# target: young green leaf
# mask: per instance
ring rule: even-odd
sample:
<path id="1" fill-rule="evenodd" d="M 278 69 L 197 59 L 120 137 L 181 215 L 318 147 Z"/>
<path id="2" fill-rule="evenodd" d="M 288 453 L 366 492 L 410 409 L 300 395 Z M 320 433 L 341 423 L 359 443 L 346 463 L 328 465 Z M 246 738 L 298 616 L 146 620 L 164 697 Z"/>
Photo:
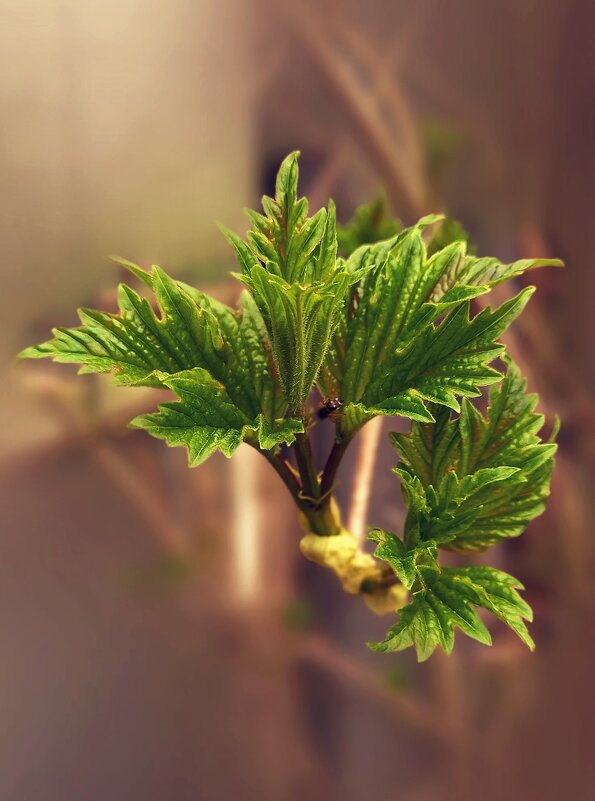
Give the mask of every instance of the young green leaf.
<path id="1" fill-rule="evenodd" d="M 436 251 L 428 259 L 422 235 L 424 228 L 442 218 L 434 216 L 422 219 L 415 227 L 402 231 L 391 239 L 358 248 L 346 261 L 346 268 L 353 276 L 361 267 L 365 270 L 337 328 L 318 380 L 325 395 L 340 397 L 344 400 L 343 428 L 349 431 L 377 414 L 398 414 L 420 421 L 433 421 L 426 402 L 430 401 L 459 410 L 457 396 L 477 397 L 481 387 L 499 380 L 500 374 L 488 365 L 503 351 L 496 340 L 522 309 L 532 291 L 529 287 L 517 297 L 493 312 L 486 310 L 469 320 L 469 300 L 487 292 L 498 283 L 534 267 L 560 263 L 552 260 L 521 261 L 507 266 L 493 259 L 478 259 L 466 255 L 465 241 L 455 241 Z"/>
<path id="2" fill-rule="evenodd" d="M 451 264 L 449 270 L 445 272 L 440 281 L 433 290 L 429 298 L 431 302 L 438 302 L 450 291 L 457 286 L 479 287 L 481 286 L 491 288 L 506 281 L 517 277 L 530 270 L 546 266 L 563 267 L 563 261 L 556 259 L 525 259 L 505 264 L 494 258 L 479 258 L 472 256 L 468 256 L 457 264 Z"/>
<path id="3" fill-rule="evenodd" d="M 259 444 L 263 450 L 267 450 L 282 442 L 292 442 L 296 433 L 303 430 L 299 421 L 289 419 L 274 421 L 266 421 L 262 413 L 252 420 L 231 400 L 224 386 L 215 380 L 206 370 L 196 368 L 173 375 L 159 375 L 164 384 L 179 396 L 179 401 L 161 404 L 157 412 L 139 416 L 130 423 L 131 427 L 144 429 L 153 436 L 164 439 L 170 447 L 184 446 L 188 449 L 189 465 L 193 467 L 200 464 L 217 449 L 229 458 L 244 439 Z"/>
<path id="4" fill-rule="evenodd" d="M 164 385 L 173 390 L 181 400 L 160 405 L 158 412 L 142 415 L 134 419 L 130 425 L 134 428 L 142 428 L 154 436 L 163 439 L 171 446 L 187 446 L 190 466 L 195 466 L 201 463 L 217 449 L 221 450 L 225 456 L 230 457 L 250 430 L 250 420 L 233 402 L 221 384 L 201 367 L 174 375 L 159 374 Z"/>
<path id="5" fill-rule="evenodd" d="M 441 574 L 435 570 L 429 570 L 423 576 L 429 583 L 422 589 L 414 593 L 412 602 L 400 610 L 398 623 L 389 629 L 385 640 L 379 643 L 369 644 L 374 651 L 385 653 L 399 651 L 413 645 L 417 653 L 418 661 L 425 661 L 432 655 L 437 645 L 441 645 L 446 653 L 450 653 L 454 645 L 454 631 L 457 626 L 470 637 L 486 645 L 491 645 L 491 636 L 472 605 L 456 586 L 453 587 L 451 582 L 440 580 Z"/>
<path id="6" fill-rule="evenodd" d="M 339 252 L 343 256 L 348 256 L 361 246 L 389 239 L 399 233 L 403 227 L 400 221 L 392 217 L 389 212 L 386 196 L 381 193 L 369 203 L 357 207 L 352 217 L 345 225 L 339 226 L 337 231 Z"/>
<path id="7" fill-rule="evenodd" d="M 375 528 L 370 533 L 368 538 L 378 543 L 374 553 L 376 558 L 381 559 L 388 562 L 401 582 L 407 589 L 411 589 L 417 577 L 418 564 L 422 563 L 431 566 L 436 566 L 437 547 L 435 542 L 429 541 L 408 549 L 403 541 L 394 534 L 383 529 Z"/>
<path id="8" fill-rule="evenodd" d="M 436 487 L 431 485 L 424 489 L 420 481 L 405 470 L 395 470 L 402 480 L 403 489 L 408 500 L 408 510 L 405 542 L 410 547 L 421 542 L 430 541 L 444 547 L 460 539 L 475 526 L 477 519 L 484 513 L 486 505 L 510 489 L 511 484 L 516 487 L 524 481 L 518 468 L 499 467 L 483 469 L 460 479 L 454 471 L 448 473 Z M 415 482 L 416 492 L 412 492 L 411 487 Z"/>
<path id="9" fill-rule="evenodd" d="M 403 461 L 398 471 L 406 489 L 414 479 L 423 487 L 426 505 L 432 510 L 420 524 L 421 536 L 440 540 L 442 547 L 458 550 L 482 549 L 502 539 L 520 535 L 532 519 L 542 513 L 549 488 L 556 446 L 552 443 L 543 443 L 537 434 L 543 425 L 543 416 L 535 413 L 536 396 L 526 394 L 526 384 L 513 362 L 507 358 L 507 374 L 501 385 L 492 389 L 485 417 L 470 401 L 464 401 L 460 418 L 451 420 L 447 411 L 440 411 L 435 425 L 413 423 L 410 435 L 392 433 L 391 438 Z M 410 513 L 418 522 L 420 513 L 410 501 Z M 485 476 L 498 476 L 498 480 L 482 484 Z"/>
<path id="10" fill-rule="evenodd" d="M 404 348 L 393 351 L 377 343 L 376 350 L 385 354 L 381 365 L 377 365 L 375 376 L 370 375 L 367 384 L 360 379 L 367 372 L 365 359 L 360 360 L 363 369 L 357 373 L 357 385 L 349 384 L 343 393 L 344 400 L 352 403 L 364 419 L 377 414 L 398 414 L 419 421 L 432 422 L 434 418 L 426 405 L 427 401 L 444 405 L 456 411 L 460 409 L 457 396 L 472 397 L 481 395 L 481 387 L 500 381 L 501 373 L 488 365 L 503 352 L 503 346 L 495 341 L 521 312 L 534 289 L 528 288 L 492 312 L 488 307 L 470 319 L 468 303 L 464 303 L 448 314 L 440 324 L 427 326 L 410 338 Z"/>
<path id="11" fill-rule="evenodd" d="M 348 276 L 344 273 L 338 273 L 325 284 L 319 283 L 307 286 L 290 284 L 257 264 L 253 269 L 249 281 L 245 280 L 264 319 L 270 339 L 276 368 L 293 414 L 301 414 L 330 342 L 334 330 L 339 320 L 340 304 L 337 300 L 345 295 L 348 288 Z"/>
<path id="12" fill-rule="evenodd" d="M 157 316 L 148 300 L 141 297 L 125 283 L 118 287 L 119 315 L 81 308 L 79 315 L 83 325 L 77 328 L 58 328 L 53 330 L 54 338 L 46 343 L 28 348 L 19 355 L 25 358 L 51 358 L 57 361 L 83 364 L 81 372 L 111 372 L 117 384 L 160 386 L 161 382 L 155 375 L 155 371 L 170 373 L 224 361 L 221 357 L 224 346 L 219 324 L 207 300 L 200 306 L 174 281 L 156 266 L 151 273 L 151 282 L 161 314 Z"/>
<path id="13" fill-rule="evenodd" d="M 524 590 L 523 584 L 514 577 L 500 570 L 486 566 L 469 566 L 458 568 L 447 568 L 446 572 L 452 577 L 462 579 L 466 586 L 470 587 L 471 599 L 475 595 L 473 602 L 492 613 L 510 627 L 532 651 L 535 645 L 527 630 L 524 620 L 531 622 L 533 618 L 532 608 L 522 599 L 517 590 Z"/>
<path id="14" fill-rule="evenodd" d="M 149 302 L 125 284 L 119 287 L 119 315 L 81 309 L 82 327 L 71 329 L 55 329 L 53 340 L 26 350 L 20 355 L 31 358 L 52 358 L 57 361 L 82 363 L 82 372 L 112 372 L 117 384 L 175 388 L 184 387 L 187 404 L 192 381 L 196 382 L 195 404 L 202 397 L 202 402 L 212 407 L 204 420 L 193 408 L 188 415 L 201 431 L 193 434 L 193 444 L 187 442 L 192 452 L 209 454 L 216 446 L 229 455 L 248 430 L 256 432 L 262 448 L 268 449 L 281 442 L 292 443 L 295 433 L 303 431 L 302 422 L 296 419 L 286 419 L 287 402 L 276 386 L 272 371 L 265 328 L 257 308 L 247 292 L 242 295 L 240 313 L 193 289 L 174 281 L 157 266 L 149 274 L 132 264 L 137 276 L 154 291 L 161 316 L 155 313 Z M 157 436 L 161 436 L 165 425 L 155 422 L 162 417 L 149 416 L 135 422 L 136 426 L 144 425 Z M 174 445 L 171 421 L 174 412 L 170 408 L 168 441 Z M 213 428 L 212 437 L 206 437 L 200 426 Z M 185 412 L 178 403 L 174 411 L 178 418 Z M 197 464 L 200 458 L 191 454 L 191 460 Z"/>
<path id="15" fill-rule="evenodd" d="M 337 242 L 335 208 L 332 202 L 309 219 L 307 199 L 297 197 L 298 167 L 298 152 L 289 155 L 281 165 L 277 178 L 275 199 L 264 196 L 262 201 L 265 214 L 249 212 L 253 225 L 246 243 L 231 232 L 226 232 L 243 270 L 237 277 L 248 287 L 263 318 L 271 344 L 274 361 L 292 413 L 302 415 L 306 401 L 328 350 L 334 332 L 339 322 L 351 285 L 361 274 L 350 275 L 343 261 L 336 258 Z"/>
<path id="16" fill-rule="evenodd" d="M 533 619 L 530 608 L 516 591 L 523 588 L 517 580 L 502 571 L 486 567 L 452 568 L 437 568 L 433 566 L 417 565 L 417 580 L 411 603 L 400 610 L 398 623 L 390 628 L 384 641 L 369 645 L 373 650 L 385 653 L 399 651 L 411 646 L 415 646 L 419 662 L 430 657 L 437 645 L 441 645 L 446 653 L 450 653 L 454 645 L 454 628 L 459 628 L 470 637 L 486 645 L 491 645 L 491 636 L 476 612 L 476 608 L 482 608 L 495 615 L 513 630 L 529 648 L 533 649 L 534 645 L 523 621 Z"/>

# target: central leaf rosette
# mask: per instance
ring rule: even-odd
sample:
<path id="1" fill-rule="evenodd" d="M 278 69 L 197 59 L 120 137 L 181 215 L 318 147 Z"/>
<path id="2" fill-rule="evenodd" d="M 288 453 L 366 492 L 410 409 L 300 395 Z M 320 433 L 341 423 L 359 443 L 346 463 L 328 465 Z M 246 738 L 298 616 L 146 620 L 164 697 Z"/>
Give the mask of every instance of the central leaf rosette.
<path id="1" fill-rule="evenodd" d="M 346 258 L 337 256 L 337 228 L 334 202 L 308 217 L 308 200 L 298 197 L 298 152 L 284 159 L 277 177 L 275 197 L 262 198 L 263 213 L 248 211 L 252 226 L 245 240 L 225 230 L 239 261 L 244 288 L 236 311 L 154 267 L 149 272 L 121 260 L 143 286 L 144 295 L 125 284 L 119 286 L 117 314 L 80 309 L 81 326 L 55 329 L 53 339 L 24 351 L 23 356 L 81 364 L 81 372 L 110 372 L 118 384 L 170 389 L 177 397 L 131 423 L 174 446 L 186 446 L 193 467 L 218 450 L 229 458 L 243 441 L 262 451 L 290 489 L 306 532 L 300 544 L 304 556 L 335 571 L 348 594 L 364 594 L 371 607 L 380 612 L 400 609 L 399 618 L 377 650 L 394 651 L 413 645 L 423 660 L 439 645 L 450 652 L 456 628 L 487 644 L 491 635 L 476 610 L 492 612 L 532 646 L 524 621 L 532 614 L 517 592 L 522 586 L 511 576 L 489 567 L 451 568 L 439 564 L 439 550 L 474 552 L 520 534 L 543 509 L 549 489 L 555 445 L 538 437 L 543 421 L 515 365 L 506 356 L 500 338 L 523 309 L 535 288 L 527 287 L 495 309 L 487 307 L 473 315 L 472 300 L 536 267 L 561 264 L 555 260 L 522 260 L 507 264 L 469 254 L 462 228 L 433 214 L 409 228 L 384 218 L 385 206 L 377 203 L 357 211 L 354 223 L 339 231 Z M 412 421 L 410 433 L 391 435 L 401 460 L 397 469 L 408 512 L 402 536 L 378 528 L 371 533 L 378 546 L 373 557 L 343 528 L 333 494 L 336 470 L 348 444 L 360 427 L 376 415 L 405 417 Z M 314 461 L 308 432 L 316 421 L 309 400 L 316 389 L 325 401 L 325 420 L 335 425 L 334 446 L 321 474 Z M 486 414 L 475 400 L 493 384 Z M 364 237 L 385 238 L 353 248 Z"/>

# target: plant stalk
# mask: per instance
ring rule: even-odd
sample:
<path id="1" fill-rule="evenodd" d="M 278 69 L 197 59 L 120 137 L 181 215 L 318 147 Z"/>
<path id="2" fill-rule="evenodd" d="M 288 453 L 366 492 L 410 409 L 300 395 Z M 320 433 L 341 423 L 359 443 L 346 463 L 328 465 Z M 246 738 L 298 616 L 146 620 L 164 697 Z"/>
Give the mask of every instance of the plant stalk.
<path id="1" fill-rule="evenodd" d="M 303 495 L 309 498 L 314 504 L 321 496 L 321 489 L 316 469 L 314 463 L 310 440 L 307 432 L 296 434 L 294 447 L 303 490 Z"/>
<path id="2" fill-rule="evenodd" d="M 362 594 L 370 608 L 379 614 L 393 611 L 404 602 L 404 593 L 394 595 L 396 576 L 391 578 L 373 557 L 362 550 L 353 536 L 343 528 L 338 507 L 332 495 L 334 477 L 350 439 L 336 441 L 329 455 L 321 481 L 316 472 L 310 442 L 306 433 L 296 437 L 295 450 L 299 468 L 299 478 L 286 460 L 272 451 L 260 451 L 278 474 L 290 492 L 297 507 L 300 522 L 306 533 L 300 542 L 300 549 L 305 557 L 334 571 L 348 594 Z"/>
<path id="3" fill-rule="evenodd" d="M 323 496 L 332 492 L 337 472 L 341 462 L 345 454 L 347 448 L 352 439 L 352 435 L 345 435 L 336 439 L 330 452 L 324 468 L 321 480 L 321 493 Z"/>

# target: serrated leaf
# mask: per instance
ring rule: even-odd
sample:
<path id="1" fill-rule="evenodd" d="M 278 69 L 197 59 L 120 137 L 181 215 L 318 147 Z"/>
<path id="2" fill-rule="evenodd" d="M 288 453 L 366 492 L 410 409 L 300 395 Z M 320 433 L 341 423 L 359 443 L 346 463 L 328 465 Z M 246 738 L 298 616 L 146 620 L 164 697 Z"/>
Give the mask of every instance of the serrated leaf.
<path id="1" fill-rule="evenodd" d="M 339 226 L 337 232 L 338 238 L 339 252 L 346 257 L 350 256 L 358 247 L 389 239 L 399 233 L 403 227 L 400 221 L 391 217 L 389 211 L 385 194 L 380 194 L 369 203 L 357 207 L 352 217 L 345 225 Z"/>
<path id="2" fill-rule="evenodd" d="M 369 538 L 378 544 L 374 553 L 375 557 L 388 562 L 401 582 L 407 589 L 411 589 L 416 578 L 418 564 L 422 561 L 426 564 L 434 565 L 437 548 L 435 543 L 427 542 L 420 546 L 408 549 L 403 542 L 394 534 L 383 529 L 371 529 Z"/>
<path id="3" fill-rule="evenodd" d="M 446 580 L 455 582 L 457 586 L 463 593 L 467 592 L 470 601 L 492 613 L 510 627 L 532 651 L 535 646 L 523 620 L 533 621 L 533 611 L 516 590 L 523 589 L 523 585 L 511 575 L 497 569 L 486 566 L 471 566 L 459 568 L 444 568 L 443 573 Z"/>
<path id="4" fill-rule="evenodd" d="M 158 411 L 137 417 L 129 425 L 134 428 L 142 428 L 155 437 L 163 439 L 171 446 L 187 446 L 190 467 L 201 463 L 218 448 L 225 456 L 230 457 L 250 430 L 250 420 L 233 402 L 222 384 L 216 381 L 205 369 L 197 368 L 174 375 L 160 374 L 163 384 L 180 396 L 180 401 L 161 404 Z"/>
<path id="5" fill-rule="evenodd" d="M 239 313 L 198 291 L 173 280 L 161 268 L 155 267 L 148 273 L 125 261 L 125 265 L 154 291 L 160 314 L 156 314 L 149 302 L 123 283 L 119 289 L 119 315 L 81 309 L 82 327 L 73 329 L 56 329 L 54 339 L 23 352 L 22 356 L 37 358 L 50 357 L 57 361 L 82 363 L 82 372 L 112 372 L 117 383 L 172 388 L 171 377 L 182 376 L 178 384 L 189 393 L 189 376 L 193 376 L 205 397 L 213 405 L 213 417 L 196 418 L 197 410 L 192 410 L 197 426 L 192 441 L 179 441 L 190 446 L 192 463 L 198 463 L 217 446 L 227 455 L 234 450 L 248 430 L 256 433 L 261 448 L 270 449 L 281 442 L 292 443 L 295 433 L 303 431 L 303 424 L 295 418 L 287 419 L 287 403 L 275 381 L 265 327 L 257 307 L 247 293 L 243 294 Z M 146 427 L 158 437 L 163 431 L 155 417 L 148 417 Z M 168 442 L 174 443 L 170 410 Z M 209 426 L 214 430 L 209 438 L 202 429 Z M 184 411 L 177 405 L 174 412 L 180 418 Z"/>
<path id="6" fill-rule="evenodd" d="M 160 312 L 158 317 L 147 299 L 141 297 L 126 284 L 120 284 L 118 291 L 119 315 L 87 309 L 79 310 L 82 327 L 69 329 L 61 328 L 54 329 L 54 339 L 23 351 L 21 356 L 25 358 L 52 358 L 59 362 L 82 363 L 84 372 L 113 372 L 116 384 L 160 386 L 160 382 L 154 375 L 156 369 L 167 374 L 222 360 L 220 355 L 223 345 L 219 324 L 207 302 L 201 308 L 170 278 L 160 268 L 154 267 L 151 278 Z"/>
<path id="7" fill-rule="evenodd" d="M 436 570 L 429 570 L 426 577 L 432 583 L 425 588 L 413 594 L 412 602 L 400 610 L 398 623 L 389 629 L 385 640 L 379 643 L 369 644 L 374 651 L 385 653 L 399 651 L 413 645 L 417 651 L 418 662 L 426 661 L 432 654 L 437 646 L 441 645 L 446 653 L 450 653 L 454 645 L 454 628 L 459 628 L 470 637 L 486 645 L 491 645 L 491 636 L 471 604 L 449 583 L 440 583 L 441 574 Z"/>
<path id="8" fill-rule="evenodd" d="M 413 423 L 410 435 L 392 434 L 392 440 L 403 461 L 399 470 L 406 492 L 414 479 L 424 488 L 426 504 L 433 510 L 429 517 L 433 522 L 421 521 L 421 536 L 440 540 L 443 547 L 458 550 L 482 549 L 502 539 L 520 535 L 531 520 L 542 512 L 549 489 L 556 444 L 542 442 L 538 435 L 543 423 L 543 416 L 535 413 L 536 395 L 526 395 L 526 384 L 515 365 L 508 358 L 506 376 L 501 385 L 490 392 L 490 403 L 485 416 L 469 401 L 464 401 L 460 418 L 452 420 L 447 412 L 441 412 L 435 425 Z M 415 506 L 408 494 L 412 518 L 417 525 L 419 519 L 419 503 Z M 498 481 L 479 485 L 478 481 L 490 475 L 499 475 Z M 446 511 L 446 496 L 456 505 L 447 516 Z"/>
<path id="9" fill-rule="evenodd" d="M 449 472 L 436 488 L 430 485 L 426 490 L 426 496 L 429 512 L 426 518 L 422 520 L 420 534 L 422 540 L 430 539 L 444 546 L 461 537 L 475 526 L 476 521 L 481 515 L 485 505 L 491 501 L 502 489 L 510 487 L 510 481 L 514 476 L 514 481 L 524 481 L 519 468 L 503 467 L 482 469 L 460 479 L 455 472 Z"/>
<path id="10" fill-rule="evenodd" d="M 457 423 L 451 419 L 451 410 L 447 407 L 429 404 L 429 411 L 436 420 L 428 425 L 412 425 L 409 434 L 393 432 L 389 434 L 391 442 L 406 464 L 409 473 L 420 481 L 424 487 L 438 483 L 459 457 L 460 443 Z"/>
<path id="11" fill-rule="evenodd" d="M 253 269 L 249 281 L 244 279 L 261 311 L 268 330 L 280 379 L 291 407 L 297 415 L 303 407 L 317 375 L 338 319 L 337 297 L 345 293 L 348 287 L 346 274 L 338 274 L 334 280 L 327 283 L 305 286 L 289 284 L 279 277 L 270 273 L 258 264 Z"/>
<path id="12" fill-rule="evenodd" d="M 333 202 L 309 219 L 307 200 L 297 196 L 298 152 L 289 155 L 281 165 L 277 178 L 275 198 L 263 197 L 264 215 L 250 212 L 253 227 L 246 243 L 234 234 L 226 232 L 242 268 L 242 274 L 238 276 L 249 289 L 262 316 L 268 334 L 277 371 L 291 410 L 296 415 L 302 415 L 306 401 L 325 357 L 348 295 L 350 286 L 362 273 L 351 276 L 342 260 L 337 260 L 336 214 Z"/>
<path id="13" fill-rule="evenodd" d="M 385 640 L 377 643 L 367 643 L 370 649 L 379 653 L 391 653 L 401 651 L 411 646 L 415 647 L 419 663 L 425 661 L 432 655 L 439 642 L 447 653 L 451 652 L 454 642 L 453 630 L 448 623 L 437 616 L 427 599 L 425 592 L 419 592 L 414 598 L 412 602 L 400 610 L 398 623 L 393 626 L 388 630 Z"/>
<path id="14" fill-rule="evenodd" d="M 470 287 L 477 287 L 481 286 L 491 288 L 506 281 L 519 276 L 530 270 L 546 266 L 563 267 L 563 262 L 558 259 L 525 259 L 505 264 L 494 258 L 478 258 L 474 256 L 468 256 L 457 264 L 451 264 L 448 271 L 446 271 L 430 295 L 430 301 L 435 302 L 440 301 L 444 295 L 451 291 L 454 287 L 462 285 Z"/>
<path id="15" fill-rule="evenodd" d="M 386 241 L 360 247 L 345 262 L 352 275 L 362 268 L 366 270 L 344 311 L 344 317 L 337 328 L 319 378 L 323 394 L 344 399 L 345 429 L 349 433 L 348 422 L 359 426 L 377 414 L 408 416 L 414 420 L 431 422 L 433 418 L 427 407 L 428 400 L 459 410 L 458 396 L 469 397 L 478 396 L 481 387 L 497 381 L 500 374 L 488 366 L 502 351 L 496 340 L 524 306 L 531 289 L 494 311 L 485 310 L 470 321 L 468 301 L 487 292 L 495 285 L 535 267 L 558 264 L 558 260 L 524 260 L 506 266 L 494 259 L 478 259 L 467 255 L 465 241 L 450 241 L 438 249 L 435 241 L 429 258 L 422 237 L 423 228 L 443 218 L 433 215 Z"/>
<path id="16" fill-rule="evenodd" d="M 492 613 L 512 629 L 529 648 L 533 649 L 534 644 L 523 621 L 532 619 L 531 609 L 516 591 L 523 586 L 510 575 L 490 567 L 440 568 L 418 564 L 416 568 L 416 584 L 420 589 L 413 592 L 412 603 L 400 610 L 398 623 L 389 629 L 385 640 L 370 646 L 374 651 L 385 652 L 399 651 L 410 646 L 415 646 L 419 661 L 425 661 L 440 644 L 447 654 L 453 649 L 455 628 L 459 628 L 470 637 L 486 645 L 491 645 L 491 636 L 476 612 L 476 608 L 482 608 Z"/>
<path id="17" fill-rule="evenodd" d="M 234 248 L 244 275 L 249 278 L 255 265 L 260 265 L 289 284 L 307 285 L 313 283 L 323 281 L 336 271 L 336 217 L 334 204 L 330 201 L 328 209 L 320 209 L 313 217 L 308 217 L 308 199 L 297 197 L 298 167 L 299 152 L 295 151 L 285 158 L 280 167 L 277 177 L 275 198 L 264 196 L 262 200 L 264 215 L 251 211 L 247 212 L 254 226 L 248 233 L 248 241 L 244 242 L 240 237 L 222 226 L 223 231 Z"/>
<path id="18" fill-rule="evenodd" d="M 427 401 L 437 403 L 458 411 L 460 406 L 457 396 L 472 397 L 481 395 L 481 387 L 499 381 L 502 374 L 488 365 L 503 352 L 503 346 L 494 342 L 523 309 L 534 289 L 528 288 L 492 312 L 488 307 L 471 319 L 467 302 L 449 313 L 439 325 L 426 327 L 422 333 L 410 340 L 402 351 L 388 353 L 376 377 L 358 388 L 362 395 L 353 402 L 366 414 L 398 414 L 422 421 L 432 417 L 426 405 Z M 350 401 L 349 390 L 343 393 L 344 400 Z"/>
<path id="19" fill-rule="evenodd" d="M 153 436 L 164 439 L 170 447 L 184 446 L 188 449 L 189 465 L 193 467 L 200 464 L 218 449 L 229 458 L 245 438 L 250 438 L 254 443 L 258 440 L 261 448 L 269 449 L 282 442 L 293 442 L 296 433 L 303 430 L 299 420 L 278 420 L 276 425 L 266 421 L 261 413 L 253 420 L 236 406 L 226 391 L 225 386 L 214 379 L 205 369 L 196 369 L 171 375 L 160 374 L 160 378 L 165 386 L 171 389 L 179 396 L 180 400 L 161 404 L 157 412 L 141 415 L 131 422 L 130 427 L 144 429 Z"/>

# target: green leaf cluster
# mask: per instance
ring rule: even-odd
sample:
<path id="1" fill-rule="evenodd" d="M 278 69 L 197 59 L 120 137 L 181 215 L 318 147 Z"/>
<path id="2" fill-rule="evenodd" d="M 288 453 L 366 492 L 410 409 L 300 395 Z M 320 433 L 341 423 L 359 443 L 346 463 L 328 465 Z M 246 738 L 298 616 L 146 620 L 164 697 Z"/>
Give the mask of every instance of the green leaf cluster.
<path id="1" fill-rule="evenodd" d="M 460 415 L 453 419 L 448 409 L 435 410 L 436 424 L 413 423 L 409 434 L 392 433 L 391 440 L 403 460 L 395 472 L 401 477 L 409 509 L 405 529 L 408 543 L 432 539 L 451 550 L 464 551 L 482 549 L 508 538 L 520 535 L 531 520 L 544 511 L 554 464 L 555 443 L 541 441 L 539 433 L 544 423 L 543 415 L 536 413 L 537 395 L 526 393 L 526 383 L 515 364 L 508 357 L 506 375 L 501 384 L 491 389 L 489 405 L 484 415 L 470 400 L 464 399 Z"/>
<path id="2" fill-rule="evenodd" d="M 191 464 L 197 464 L 217 449 L 230 456 L 244 438 L 266 451 L 281 443 L 290 444 L 308 423 L 308 399 L 315 383 L 323 395 L 342 399 L 337 437 L 351 436 L 361 424 L 376 414 L 399 415 L 426 422 L 435 420 L 428 404 L 441 404 L 458 411 L 460 397 L 478 396 L 483 386 L 500 380 L 500 373 L 489 365 L 504 349 L 496 340 L 523 308 L 532 290 L 528 289 L 494 311 L 486 309 L 472 318 L 468 302 L 502 281 L 552 261 L 523 261 L 508 265 L 467 255 L 465 241 L 454 241 L 428 255 L 423 236 L 425 228 L 443 219 L 433 214 L 407 229 L 388 218 L 382 198 L 356 212 L 355 220 L 342 231 L 344 243 L 390 234 L 389 238 L 357 247 L 347 258 L 337 257 L 337 228 L 334 203 L 309 216 L 307 199 L 298 195 L 298 152 L 290 153 L 278 171 L 275 198 L 262 198 L 263 213 L 248 211 L 252 226 L 245 240 L 226 230 L 242 271 L 236 276 L 246 287 L 238 312 L 168 275 L 158 266 L 147 272 L 129 262 L 119 261 L 152 293 L 152 301 L 124 283 L 118 289 L 118 313 L 80 309 L 81 327 L 55 329 L 52 340 L 25 350 L 21 356 L 82 364 L 81 372 L 111 372 L 117 384 L 168 388 L 180 399 L 132 422 L 171 444 L 188 446 Z"/>
<path id="3" fill-rule="evenodd" d="M 511 627 L 528 646 L 533 647 L 522 618 L 530 620 L 530 610 L 515 591 L 523 586 L 507 575 L 490 567 L 444 568 L 438 564 L 438 549 L 461 551 L 483 550 L 496 543 L 521 534 L 533 518 L 542 513 L 549 488 L 556 446 L 553 442 L 542 442 L 538 434 L 545 420 L 535 410 L 537 396 L 526 393 L 526 384 L 512 360 L 506 359 L 507 372 L 501 386 L 492 388 L 486 414 L 464 398 L 460 415 L 454 418 L 450 409 L 435 407 L 436 423 L 413 423 L 409 434 L 393 433 L 390 437 L 402 460 L 394 472 L 400 477 L 408 510 L 402 540 L 390 532 L 375 529 L 370 536 L 378 543 L 375 555 L 388 563 L 400 581 L 413 592 L 411 604 L 401 610 L 398 623 L 390 629 L 384 642 L 373 646 L 376 650 L 391 651 L 415 645 L 420 660 L 428 657 L 438 643 L 448 652 L 452 647 L 455 627 L 485 643 L 490 637 L 472 608 L 476 605 L 493 613 Z"/>
<path id="4" fill-rule="evenodd" d="M 455 628 L 486 644 L 491 637 L 477 609 L 500 618 L 532 648 L 525 622 L 532 614 L 518 593 L 520 583 L 491 567 L 442 567 L 439 551 L 475 552 L 522 533 L 531 520 L 542 512 L 549 490 L 555 445 L 540 438 L 543 421 L 518 369 L 507 356 L 500 338 L 523 309 L 535 288 L 529 286 L 496 308 L 473 309 L 472 300 L 536 267 L 561 264 L 556 260 L 521 260 L 509 264 L 475 255 L 463 228 L 439 215 L 428 215 L 407 229 L 389 217 L 382 197 L 358 210 L 349 225 L 338 228 L 333 201 L 310 216 L 307 199 L 298 195 L 298 152 L 294 152 L 280 165 L 274 198 L 262 198 L 262 212 L 248 211 L 251 227 L 245 239 L 225 230 L 237 257 L 243 288 L 235 310 L 154 267 L 149 272 L 128 261 L 118 260 L 139 281 L 141 292 L 122 282 L 115 314 L 82 308 L 78 327 L 54 329 L 51 340 L 23 351 L 22 357 L 80 364 L 82 373 L 111 373 L 117 384 L 168 390 L 177 396 L 130 423 L 175 446 L 187 447 L 190 465 L 197 465 L 217 450 L 230 457 L 243 440 L 264 452 L 292 494 L 311 539 L 341 535 L 348 548 L 316 547 L 301 550 L 335 571 L 350 592 L 379 590 L 372 608 L 395 608 L 399 581 L 412 597 L 376 651 L 396 651 L 414 645 L 421 660 L 427 658 L 439 644 L 448 652 L 453 648 Z M 332 495 L 337 468 L 352 435 L 374 415 L 400 416 L 411 420 L 410 432 L 390 435 L 401 459 L 396 469 L 408 509 L 402 536 L 380 529 L 373 530 L 377 560 L 385 561 L 385 570 L 344 531 Z M 329 401 L 336 437 L 322 473 L 314 462 L 308 436 L 315 420 L 310 403 L 313 389 Z M 489 403 L 484 410 L 481 397 L 489 385 Z M 296 454 L 292 466 L 281 444 Z"/>

